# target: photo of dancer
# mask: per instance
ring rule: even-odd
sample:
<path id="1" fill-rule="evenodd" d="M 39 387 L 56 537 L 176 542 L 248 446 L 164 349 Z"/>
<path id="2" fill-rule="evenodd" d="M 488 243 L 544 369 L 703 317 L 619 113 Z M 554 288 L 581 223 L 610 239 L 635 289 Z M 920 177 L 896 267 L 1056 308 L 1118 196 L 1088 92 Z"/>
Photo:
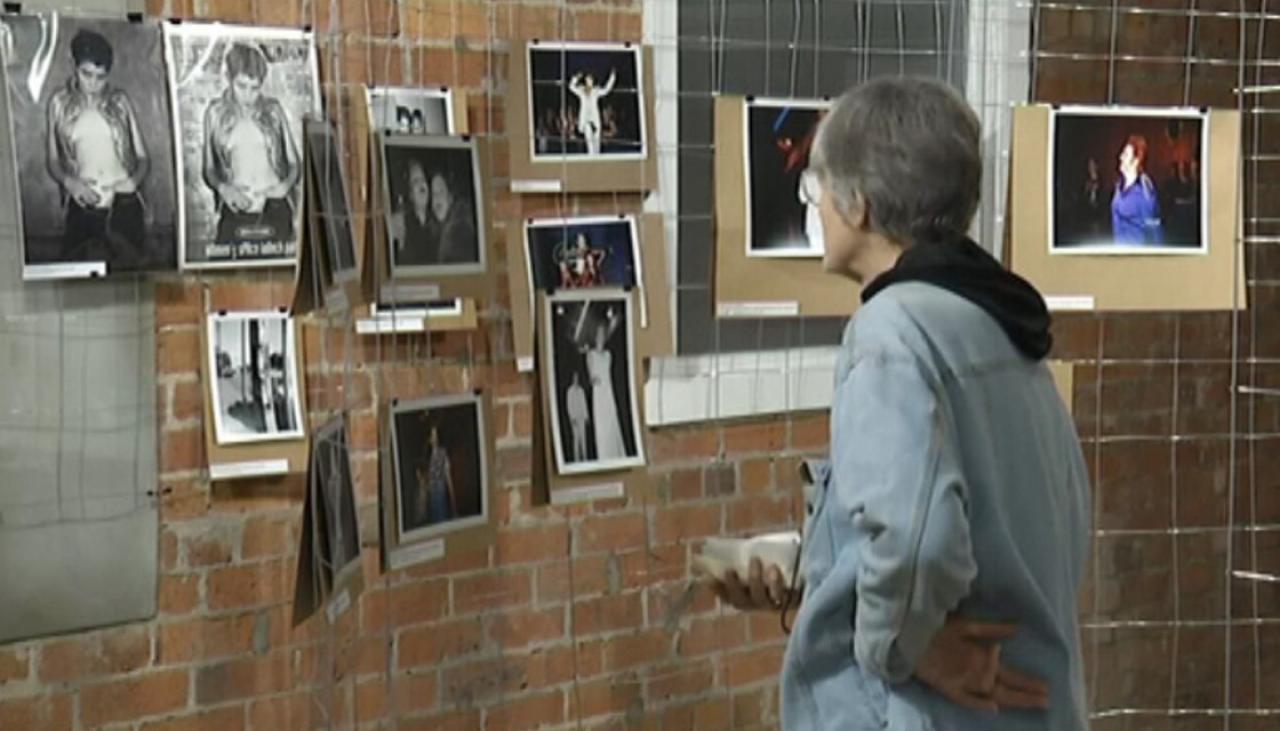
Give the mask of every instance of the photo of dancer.
<path id="1" fill-rule="evenodd" d="M 447 88 L 425 89 L 405 87 L 370 87 L 366 95 L 370 111 L 370 122 L 374 131 L 424 135 L 454 135 L 452 97 Z"/>
<path id="2" fill-rule="evenodd" d="M 183 268 L 293 264 L 301 224 L 302 183 L 301 145 L 304 117 L 320 114 L 316 58 L 311 33 L 303 31 L 189 23 L 165 24 L 165 38 L 178 148 L 181 201 Z"/>
<path id="3" fill-rule="evenodd" d="M 478 273 L 485 269 L 484 230 L 479 214 L 483 209 L 474 142 L 468 139 L 441 137 L 384 135 L 379 136 L 382 151 L 385 199 L 390 203 L 387 215 L 389 258 L 392 277 Z"/>
<path id="4" fill-rule="evenodd" d="M 0 22 L 13 52 L 6 55 L 12 138 L 18 175 L 25 277 L 31 279 L 175 268 L 176 264 L 173 215 L 174 185 L 168 103 L 161 61 L 161 33 L 157 23 L 74 18 L 54 13 L 46 15 L 7 15 Z"/>
<path id="5" fill-rule="evenodd" d="M 1202 208 L 1206 197 L 1203 189 L 1205 114 L 1197 110 L 1154 110 L 1127 108 L 1064 107 L 1054 110 L 1051 124 L 1052 143 L 1049 168 L 1051 196 L 1050 251 L 1059 254 L 1199 254 L 1207 251 L 1206 220 Z"/>
<path id="6" fill-rule="evenodd" d="M 324 540 L 323 563 L 329 586 L 333 585 L 334 578 L 360 557 L 359 525 L 354 499 L 353 484 L 347 442 L 345 419 L 338 415 L 316 431 L 312 452 L 310 474 L 314 482 L 313 488 L 320 500 L 319 519 Z"/>
<path id="7" fill-rule="evenodd" d="M 484 417 L 480 396 L 471 394 L 463 396 L 448 396 L 392 403 L 392 444 L 395 463 L 397 545 L 487 522 L 487 465 L 484 440 Z"/>
<path id="8" fill-rule="evenodd" d="M 557 159 L 570 161 L 643 159 L 647 153 L 640 47 L 630 44 L 532 42 L 528 47 L 531 160 Z"/>
<path id="9" fill-rule="evenodd" d="M 214 400 L 214 424 L 217 444 L 229 444 L 302 438 L 304 434 L 297 370 L 295 338 L 292 320 L 288 315 L 277 312 L 243 312 L 209 315 L 207 320 L 208 368 Z"/>
<path id="10" fill-rule="evenodd" d="M 603 286 L 628 287 L 641 285 L 635 216 L 591 216 L 557 219 L 528 219 L 525 226 L 525 254 L 531 292 Z"/>
<path id="11" fill-rule="evenodd" d="M 548 298 L 546 304 L 546 332 L 551 334 L 550 342 L 552 367 L 547 373 L 552 402 L 552 428 L 557 468 L 561 474 L 576 474 L 621 469 L 644 464 L 633 368 L 634 339 L 630 296 L 620 289 L 603 288 L 560 292 Z"/>
<path id="12" fill-rule="evenodd" d="M 747 255 L 757 257 L 822 257 L 824 249 L 819 214 L 813 196 L 807 195 L 804 188 L 809 161 L 809 151 L 820 123 L 830 106 L 829 102 L 818 100 L 789 100 L 749 99 L 745 111 L 745 159 L 749 186 L 747 200 Z"/>

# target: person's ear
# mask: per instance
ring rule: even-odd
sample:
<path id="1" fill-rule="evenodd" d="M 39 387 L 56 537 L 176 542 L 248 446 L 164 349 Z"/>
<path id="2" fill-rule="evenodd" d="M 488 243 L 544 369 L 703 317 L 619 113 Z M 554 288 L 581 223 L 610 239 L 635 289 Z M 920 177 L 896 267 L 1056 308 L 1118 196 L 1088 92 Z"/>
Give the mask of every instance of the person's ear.
<path id="1" fill-rule="evenodd" d="M 865 197 L 859 192 L 855 192 L 849 209 L 846 214 L 848 223 L 856 230 L 865 232 L 870 230 L 870 225 L 869 204 Z"/>

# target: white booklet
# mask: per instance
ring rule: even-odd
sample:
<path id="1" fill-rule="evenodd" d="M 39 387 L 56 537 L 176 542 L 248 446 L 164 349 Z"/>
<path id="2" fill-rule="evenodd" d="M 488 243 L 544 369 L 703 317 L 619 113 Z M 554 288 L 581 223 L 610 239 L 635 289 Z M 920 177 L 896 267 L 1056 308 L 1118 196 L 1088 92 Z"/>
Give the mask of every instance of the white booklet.
<path id="1" fill-rule="evenodd" d="M 705 540 L 700 553 L 693 556 L 693 568 L 695 572 L 722 581 L 729 570 L 734 570 L 742 581 L 747 580 L 751 558 L 758 558 L 766 570 L 772 564 L 781 571 L 785 583 L 792 585 L 792 574 L 801 545 L 801 539 L 797 530 L 759 535 L 747 538 L 712 537 Z"/>

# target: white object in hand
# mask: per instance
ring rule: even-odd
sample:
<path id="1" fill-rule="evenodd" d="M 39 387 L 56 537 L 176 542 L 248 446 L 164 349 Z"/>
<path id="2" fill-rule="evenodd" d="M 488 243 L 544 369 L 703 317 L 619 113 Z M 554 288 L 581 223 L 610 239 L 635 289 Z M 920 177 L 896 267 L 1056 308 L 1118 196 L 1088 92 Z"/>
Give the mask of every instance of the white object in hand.
<path id="1" fill-rule="evenodd" d="M 712 537 L 705 540 L 700 553 L 693 556 L 694 571 L 709 576 L 722 582 L 729 570 L 735 571 L 741 580 L 745 581 L 753 558 L 759 559 L 766 570 L 770 565 L 776 566 L 781 573 L 785 584 L 793 584 L 792 572 L 802 543 L 798 531 L 788 531 L 743 538 Z"/>

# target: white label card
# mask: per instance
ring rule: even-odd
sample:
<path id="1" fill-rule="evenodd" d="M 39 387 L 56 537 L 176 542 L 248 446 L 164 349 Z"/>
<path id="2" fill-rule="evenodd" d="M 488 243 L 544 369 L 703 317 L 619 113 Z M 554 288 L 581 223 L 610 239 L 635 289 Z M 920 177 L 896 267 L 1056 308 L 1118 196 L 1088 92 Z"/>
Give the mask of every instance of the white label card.
<path id="1" fill-rule="evenodd" d="M 401 548 L 391 554 L 388 561 L 389 567 L 393 570 L 398 570 L 412 565 L 440 559 L 445 556 L 445 544 L 442 538 L 433 540 Z"/>
<path id="2" fill-rule="evenodd" d="M 1043 298 L 1049 311 L 1090 311 L 1095 309 L 1095 297 L 1088 295 L 1048 295 Z"/>
<path id="3" fill-rule="evenodd" d="M 511 191 L 515 193 L 558 193 L 562 191 L 562 185 L 560 180 L 556 179 L 550 180 L 511 180 Z"/>
<path id="4" fill-rule="evenodd" d="M 107 270 L 105 262 L 80 262 L 76 263 L 43 264 L 23 266 L 23 280 L 32 281 L 102 277 L 106 276 Z"/>
<path id="5" fill-rule="evenodd" d="M 555 489 L 551 491 L 551 504 L 556 505 L 563 505 L 605 499 L 622 498 L 625 494 L 625 489 L 622 482 L 601 484 L 562 489 Z"/>
<path id="6" fill-rule="evenodd" d="M 795 317 L 800 315 L 799 303 L 795 301 L 789 302 L 733 302 L 719 303 L 717 311 L 718 317 L 729 318 Z"/>
<path id="7" fill-rule="evenodd" d="M 287 474 L 289 470 L 289 463 L 287 459 L 268 460 L 228 463 L 215 463 L 209 465 L 210 480 L 226 480 Z"/>

